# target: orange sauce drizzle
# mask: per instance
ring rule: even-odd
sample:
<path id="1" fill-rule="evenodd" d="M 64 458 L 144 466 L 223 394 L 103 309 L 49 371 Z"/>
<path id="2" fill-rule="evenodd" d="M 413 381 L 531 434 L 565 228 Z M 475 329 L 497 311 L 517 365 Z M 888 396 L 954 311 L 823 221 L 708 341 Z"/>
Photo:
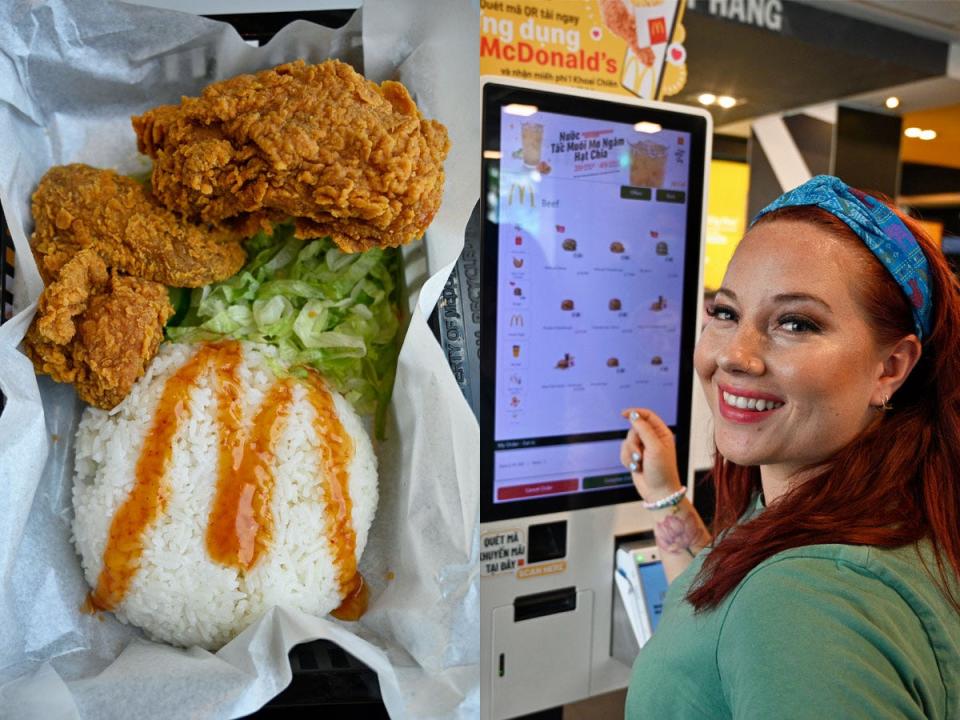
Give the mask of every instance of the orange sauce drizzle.
<path id="1" fill-rule="evenodd" d="M 271 467 L 276 444 L 283 430 L 292 405 L 292 385 L 290 380 L 281 380 L 272 387 L 258 410 L 247 438 L 241 443 L 239 435 L 239 412 L 235 412 L 236 398 L 224 397 L 219 404 L 227 423 L 237 422 L 221 438 L 218 487 L 208 523 L 206 539 L 208 552 L 214 561 L 246 571 L 253 567 L 268 547 L 272 536 L 273 522 L 271 502 L 275 480 Z"/>
<path id="2" fill-rule="evenodd" d="M 270 390 L 258 410 L 248 433 L 242 431 L 241 385 L 237 372 L 242 359 L 242 347 L 234 341 L 205 345 L 166 382 L 136 468 L 134 487 L 113 518 L 96 589 L 87 597 L 83 611 L 111 610 L 122 601 L 139 566 L 147 531 L 165 510 L 169 491 L 164 478 L 171 459 L 174 438 L 182 420 L 190 414 L 190 391 L 202 374 L 213 364 L 216 374 L 217 420 L 220 434 L 217 489 L 208 522 L 206 538 L 207 551 L 214 561 L 246 571 L 253 567 L 268 548 L 273 528 L 271 501 L 275 480 L 271 467 L 276 444 L 283 431 L 293 403 L 292 379 L 279 380 Z M 356 566 L 356 535 L 353 529 L 348 467 L 354 452 L 353 442 L 338 418 L 333 400 L 319 374 L 308 374 L 307 397 L 315 412 L 314 426 L 320 448 L 323 477 L 324 512 L 343 602 L 332 614 L 341 620 L 358 620 L 368 606 L 368 587 Z"/>
<path id="3" fill-rule="evenodd" d="M 213 358 L 223 350 L 221 345 L 210 345 L 202 348 L 166 382 L 150 429 L 136 466 L 134 485 L 129 495 L 113 517 L 103 557 L 103 567 L 96 586 L 86 605 L 99 610 L 110 610 L 122 601 L 139 566 L 144 546 L 144 535 L 165 509 L 169 490 L 164 481 L 172 454 L 173 440 L 181 421 L 190 414 L 190 390 Z"/>
<path id="4" fill-rule="evenodd" d="M 329 539 L 338 573 L 342 602 L 331 614 L 342 620 L 357 620 L 366 609 L 368 600 L 367 586 L 357 569 L 355 553 L 356 547 L 356 535 L 352 525 L 352 503 L 349 492 L 348 479 L 348 467 L 354 452 L 353 442 L 344 429 L 337 415 L 333 399 L 319 375 L 311 372 L 308 377 L 308 399 L 315 411 L 314 426 L 320 448 L 324 480 L 323 485 L 324 509 Z"/>

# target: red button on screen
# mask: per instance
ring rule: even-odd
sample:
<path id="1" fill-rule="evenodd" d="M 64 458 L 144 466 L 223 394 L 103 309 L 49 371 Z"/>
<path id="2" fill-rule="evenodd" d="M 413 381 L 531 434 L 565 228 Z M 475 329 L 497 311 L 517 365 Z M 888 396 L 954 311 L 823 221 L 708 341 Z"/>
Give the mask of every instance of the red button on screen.
<path id="1" fill-rule="evenodd" d="M 498 500 L 513 500 L 578 491 L 580 482 L 576 479 L 568 479 L 546 482 L 511 486 L 499 488 L 497 495 Z"/>

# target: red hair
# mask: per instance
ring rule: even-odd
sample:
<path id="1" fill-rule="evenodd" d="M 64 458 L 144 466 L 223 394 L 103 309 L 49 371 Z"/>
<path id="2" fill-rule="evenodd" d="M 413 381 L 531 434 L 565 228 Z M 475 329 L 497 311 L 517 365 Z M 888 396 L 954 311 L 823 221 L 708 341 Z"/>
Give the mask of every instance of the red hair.
<path id="1" fill-rule="evenodd" d="M 960 577 L 960 484 L 955 476 L 960 468 L 960 296 L 957 282 L 944 256 L 920 225 L 878 195 L 904 222 L 916 238 L 929 264 L 932 293 L 931 332 L 923 341 L 921 358 L 892 400 L 893 407 L 807 479 L 793 487 L 755 519 L 736 525 L 761 488 L 759 467 L 737 466 L 716 453 L 713 471 L 716 493 L 714 528 L 715 543 L 686 599 L 699 611 L 716 608 L 762 560 L 791 548 L 828 543 L 897 548 L 929 538 L 935 550 L 940 588 L 959 613 L 960 602 L 951 587 L 950 576 Z M 788 207 L 763 216 L 757 224 L 786 219 L 817 224 L 859 248 L 863 255 L 854 290 L 879 345 L 891 345 L 915 331 L 909 301 L 885 268 L 845 223 L 818 207 Z"/>

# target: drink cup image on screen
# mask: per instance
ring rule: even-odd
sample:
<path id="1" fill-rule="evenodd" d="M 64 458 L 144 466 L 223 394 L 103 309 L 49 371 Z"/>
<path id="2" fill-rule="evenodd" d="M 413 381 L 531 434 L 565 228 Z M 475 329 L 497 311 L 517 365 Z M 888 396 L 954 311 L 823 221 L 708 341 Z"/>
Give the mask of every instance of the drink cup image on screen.
<path id="1" fill-rule="evenodd" d="M 658 143 L 646 141 L 640 141 L 630 144 L 630 185 L 640 187 L 658 188 L 662 187 L 665 177 L 667 154 L 667 147 Z"/>
<path id="2" fill-rule="evenodd" d="M 522 156 L 524 165 L 531 167 L 536 167 L 541 161 L 543 133 L 544 128 L 542 124 L 536 123 L 523 123 L 521 127 L 522 143 Z"/>

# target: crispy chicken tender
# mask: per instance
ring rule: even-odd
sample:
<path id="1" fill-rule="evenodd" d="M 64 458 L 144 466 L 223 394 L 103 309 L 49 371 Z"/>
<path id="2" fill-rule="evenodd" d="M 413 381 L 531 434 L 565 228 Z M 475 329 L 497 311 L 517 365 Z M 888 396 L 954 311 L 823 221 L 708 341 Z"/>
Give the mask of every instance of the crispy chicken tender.
<path id="1" fill-rule="evenodd" d="M 634 13 L 622 0 L 600 0 L 600 9 L 604 24 L 614 33 L 626 41 L 631 49 L 645 65 L 652 66 L 655 61 L 655 54 L 650 47 L 640 48 L 638 42 L 636 20 Z M 645 1 L 631 0 L 633 5 L 650 7 L 662 4 L 662 0 L 649 0 Z"/>
<path id="2" fill-rule="evenodd" d="M 159 283 L 109 271 L 103 259 L 91 247 L 81 250 L 64 264 L 56 280 L 46 287 L 39 298 L 38 311 L 25 339 L 25 348 L 37 371 L 51 376 L 55 381 L 73 383 L 81 400 L 104 409 L 111 409 L 125 397 L 155 354 L 162 338 L 164 325 L 174 311 L 165 286 Z"/>
<path id="3" fill-rule="evenodd" d="M 273 221 L 295 217 L 299 236 L 329 235 L 347 253 L 403 244 L 421 236 L 439 208 L 444 182 L 443 162 L 450 148 L 445 126 L 422 117 L 404 86 L 390 80 L 379 86 L 365 79 L 343 62 L 332 60 L 316 65 L 294 62 L 252 75 L 244 75 L 210 85 L 196 98 L 184 97 L 178 106 L 161 106 L 132 119 L 140 150 L 155 159 L 151 184 L 156 197 L 171 210 L 207 222 L 233 221 L 248 231 Z"/>
<path id="4" fill-rule="evenodd" d="M 223 228 L 210 228 L 186 222 L 158 203 L 140 183 L 109 170 L 101 170 L 81 164 L 52 167 L 42 179 L 33 197 L 32 207 L 36 228 L 31 242 L 44 281 L 50 282 L 64 265 L 82 248 L 93 248 L 108 265 L 134 276 L 177 287 L 198 287 L 230 277 L 241 268 L 246 258 L 238 235 Z"/>

